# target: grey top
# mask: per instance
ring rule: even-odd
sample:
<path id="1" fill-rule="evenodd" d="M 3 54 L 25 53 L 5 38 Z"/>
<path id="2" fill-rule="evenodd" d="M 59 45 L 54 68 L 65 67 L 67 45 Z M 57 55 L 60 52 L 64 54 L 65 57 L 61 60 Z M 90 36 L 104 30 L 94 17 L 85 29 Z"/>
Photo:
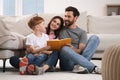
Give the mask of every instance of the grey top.
<path id="1" fill-rule="evenodd" d="M 74 29 L 66 28 L 66 27 L 60 32 L 59 39 L 68 38 L 72 38 L 72 45 L 77 48 L 78 48 L 80 43 L 82 43 L 86 44 L 87 42 L 87 35 L 86 31 L 83 30 L 78 27 L 77 27 Z"/>

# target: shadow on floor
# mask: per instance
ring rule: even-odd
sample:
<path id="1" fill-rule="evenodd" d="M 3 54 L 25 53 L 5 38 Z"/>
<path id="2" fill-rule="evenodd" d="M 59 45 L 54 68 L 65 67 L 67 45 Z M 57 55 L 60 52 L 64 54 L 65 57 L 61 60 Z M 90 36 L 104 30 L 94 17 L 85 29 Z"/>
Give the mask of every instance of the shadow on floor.
<path id="1" fill-rule="evenodd" d="M 18 72 L 19 70 L 12 67 L 6 67 L 5 71 L 9 71 Z M 4 71 L 3 70 L 2 66 L 1 68 L 0 66 L 0 72 Z"/>

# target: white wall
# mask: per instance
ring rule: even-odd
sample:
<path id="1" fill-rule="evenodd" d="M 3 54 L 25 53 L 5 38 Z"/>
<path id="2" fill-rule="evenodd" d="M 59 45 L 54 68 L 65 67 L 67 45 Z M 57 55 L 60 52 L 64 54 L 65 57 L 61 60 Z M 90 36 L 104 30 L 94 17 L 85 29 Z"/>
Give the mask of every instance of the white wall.
<path id="1" fill-rule="evenodd" d="M 120 4 L 120 0 L 107 0 L 107 3 L 114 4 Z"/>
<path id="2" fill-rule="evenodd" d="M 2 13 L 3 9 L 3 3 L 2 5 L 3 1 L 4 0 L 0 0 L 0 15 L 4 14 Z"/>
<path id="3" fill-rule="evenodd" d="M 87 11 L 88 16 L 89 15 L 100 16 L 106 15 L 106 4 L 111 3 L 117 3 L 118 4 L 119 3 L 120 5 L 120 0 L 44 0 L 44 12 L 47 13 L 64 13 L 64 9 L 68 6 L 73 6 L 79 9 L 80 12 Z"/>

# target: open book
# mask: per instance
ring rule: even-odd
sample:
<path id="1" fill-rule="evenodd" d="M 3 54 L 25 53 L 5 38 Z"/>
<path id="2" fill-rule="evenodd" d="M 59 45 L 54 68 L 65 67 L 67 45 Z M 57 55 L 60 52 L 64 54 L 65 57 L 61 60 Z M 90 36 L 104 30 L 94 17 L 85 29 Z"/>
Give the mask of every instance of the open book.
<path id="1" fill-rule="evenodd" d="M 47 41 L 47 45 L 51 47 L 49 50 L 59 50 L 64 46 L 67 44 L 71 44 L 72 39 L 70 38 L 64 38 L 66 39 L 54 40 L 49 40 Z"/>

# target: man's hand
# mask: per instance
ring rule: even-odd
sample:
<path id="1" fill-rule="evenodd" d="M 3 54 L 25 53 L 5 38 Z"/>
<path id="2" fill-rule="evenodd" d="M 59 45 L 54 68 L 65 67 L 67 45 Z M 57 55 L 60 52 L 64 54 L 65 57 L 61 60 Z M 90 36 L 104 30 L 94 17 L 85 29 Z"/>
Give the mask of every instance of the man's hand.
<path id="1" fill-rule="evenodd" d="M 74 46 L 70 44 L 66 44 L 66 46 L 69 46 L 71 48 L 75 47 Z"/>
<path id="2" fill-rule="evenodd" d="M 68 46 L 77 53 L 79 54 L 83 51 L 80 51 L 83 49 L 78 48 L 78 49 L 74 47 L 74 46 L 70 44 L 66 44 L 66 46 Z"/>

